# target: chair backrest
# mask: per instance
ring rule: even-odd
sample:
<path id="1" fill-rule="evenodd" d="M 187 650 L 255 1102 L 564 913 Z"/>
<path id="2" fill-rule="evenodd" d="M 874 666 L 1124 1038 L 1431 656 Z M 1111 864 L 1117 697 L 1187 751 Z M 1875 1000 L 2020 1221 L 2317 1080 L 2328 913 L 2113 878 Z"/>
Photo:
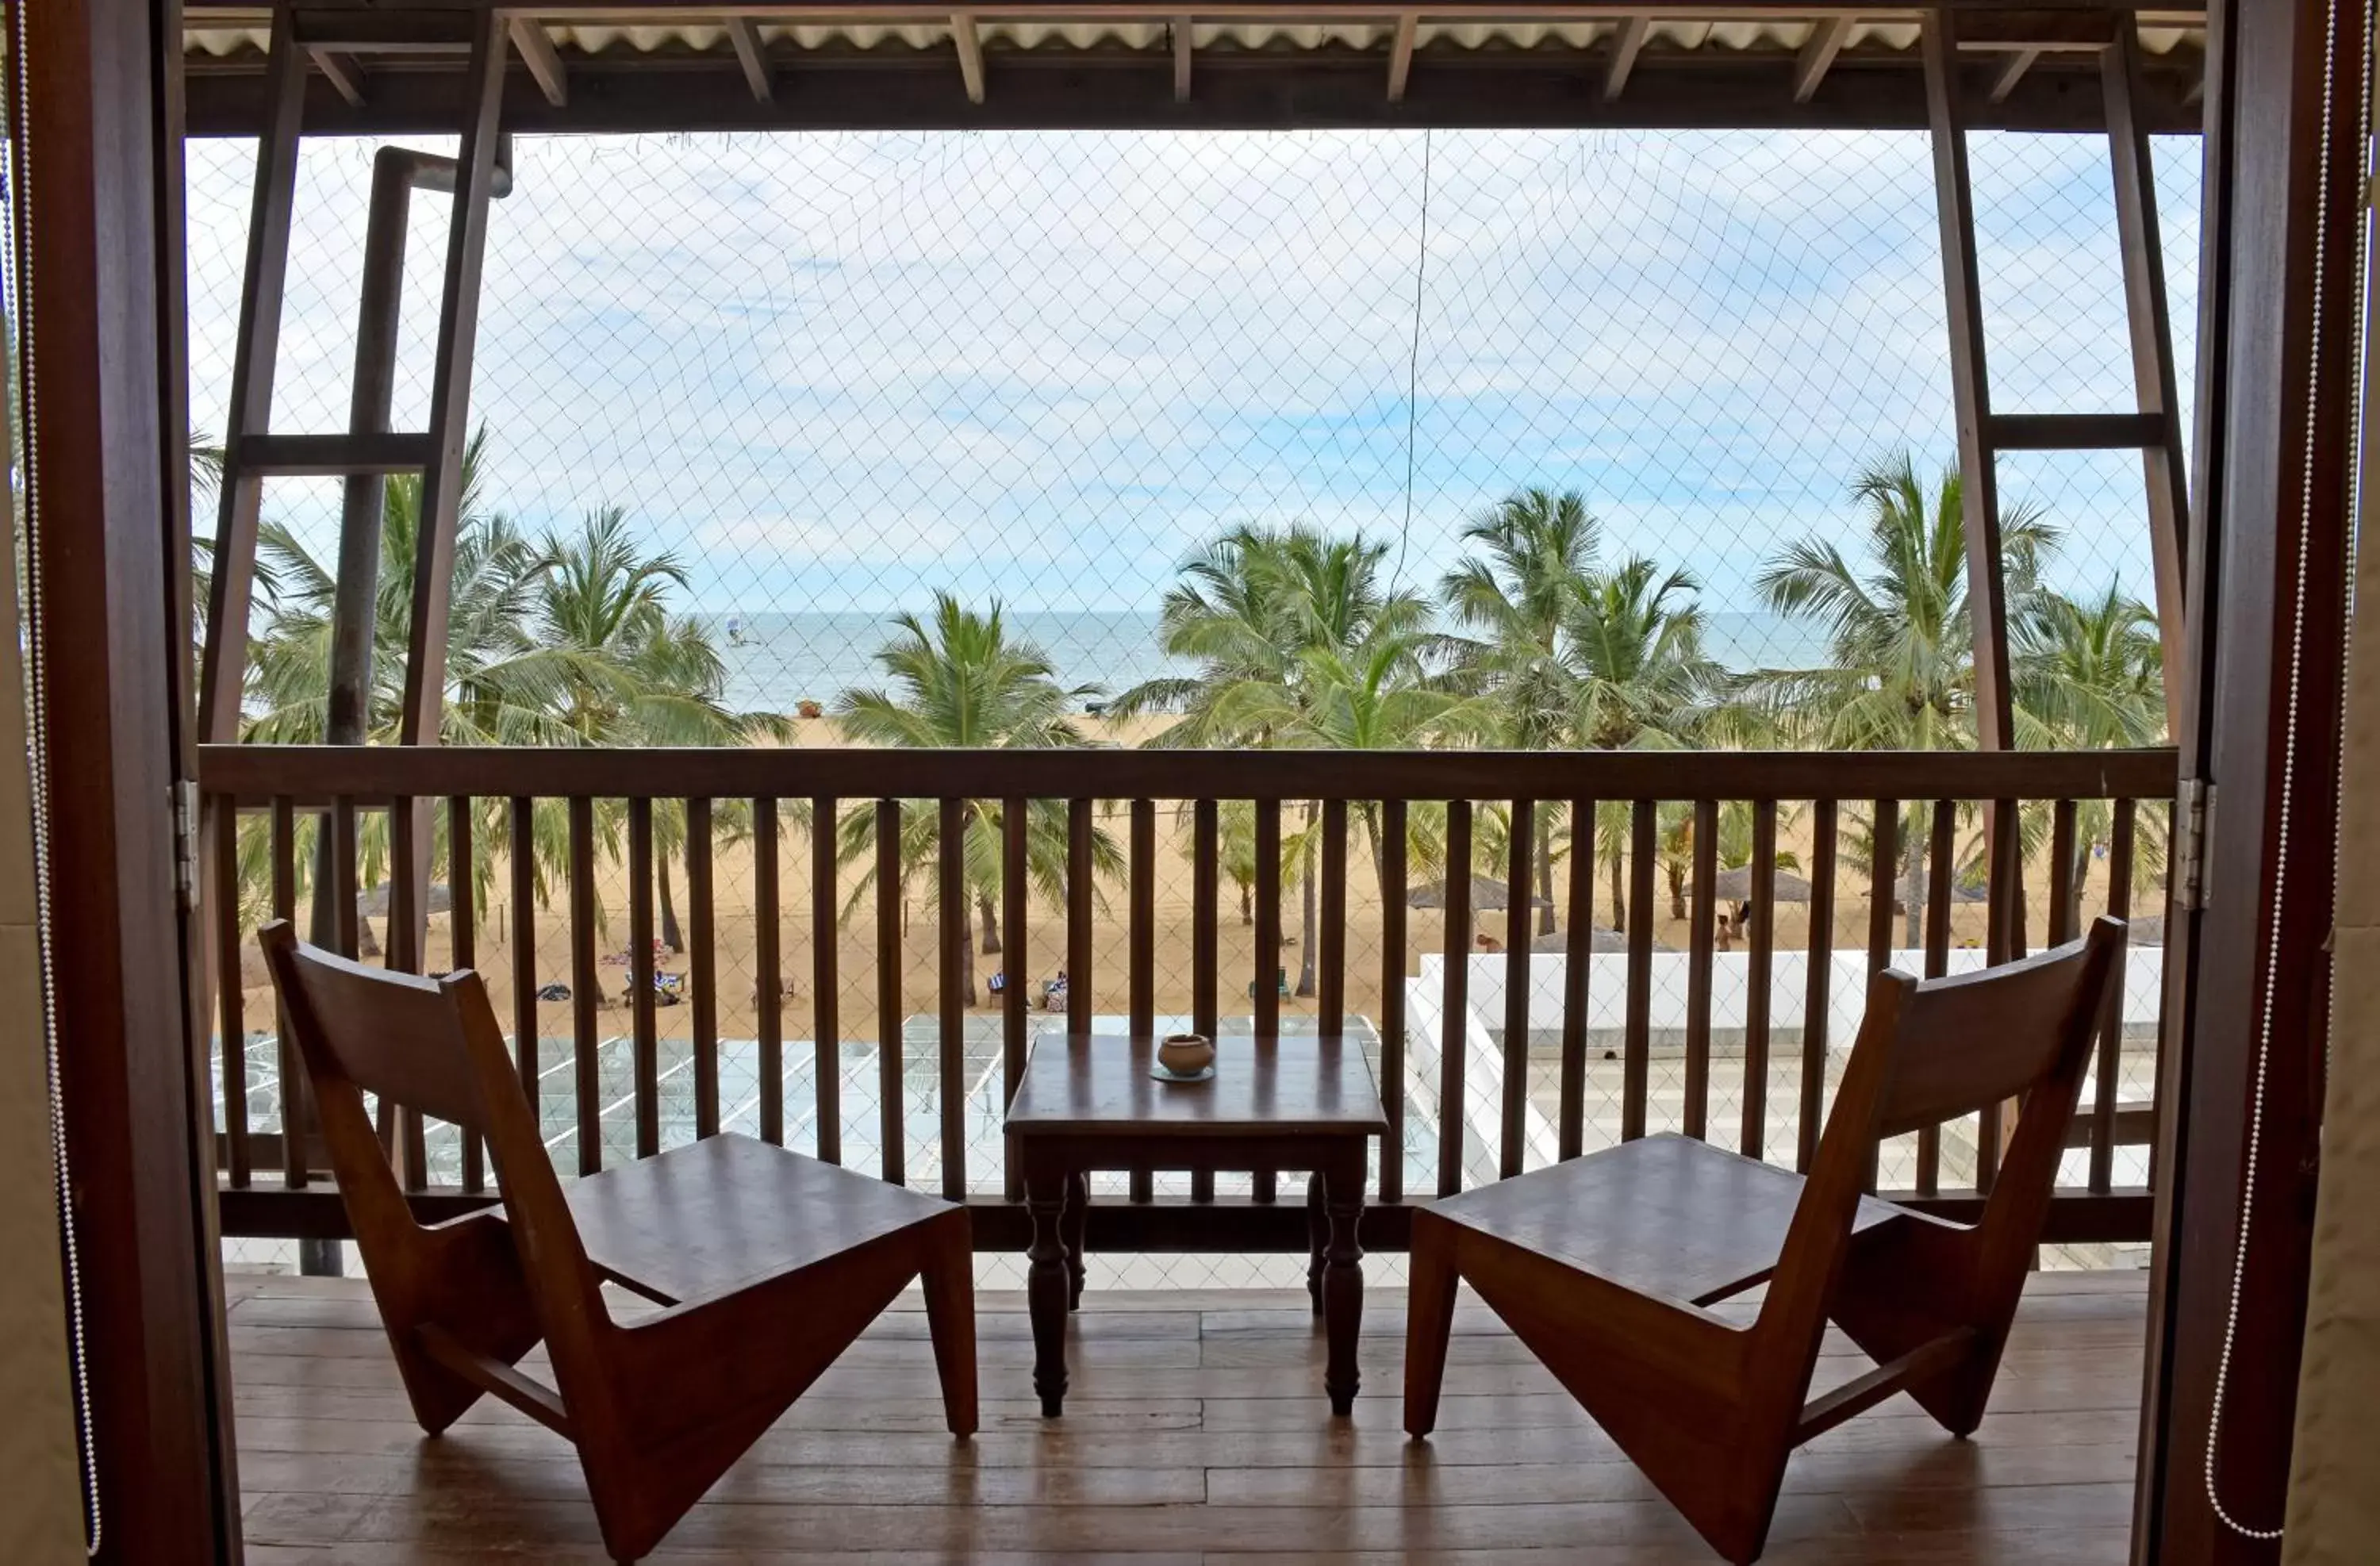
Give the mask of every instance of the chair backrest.
<path id="1" fill-rule="evenodd" d="M 320 1111 L 325 1146 L 376 1295 L 393 1288 L 410 1295 L 406 1311 L 421 1311 L 439 1291 L 422 1277 L 452 1254 L 438 1227 L 417 1223 L 361 1099 L 365 1091 L 486 1138 L 522 1271 L 553 1338 L 556 1374 L 567 1382 L 568 1329 L 556 1329 L 557 1320 L 578 1322 L 600 1305 L 600 1281 L 589 1263 L 480 977 L 466 969 L 437 979 L 371 968 L 298 941 L 286 921 L 274 921 L 258 932 Z"/>
<path id="2" fill-rule="evenodd" d="M 2102 917 L 2083 938 L 2038 955 L 1975 973 L 1921 981 L 1889 968 L 1877 976 L 1762 1312 L 1761 1330 L 1774 1333 L 1780 1358 L 1814 1361 L 1852 1232 L 1871 1157 L 1881 1138 L 1936 1124 L 2013 1099 L 2022 1108 L 1980 1219 L 1969 1231 L 1929 1231 L 1929 1256 L 1957 1256 L 1956 1281 L 1912 1280 L 1912 1298 L 1937 1287 L 1985 1300 L 1986 1315 L 2010 1311 L 2046 1217 L 2096 1026 L 2108 1004 L 2115 958 L 2126 941 L 2124 922 Z"/>

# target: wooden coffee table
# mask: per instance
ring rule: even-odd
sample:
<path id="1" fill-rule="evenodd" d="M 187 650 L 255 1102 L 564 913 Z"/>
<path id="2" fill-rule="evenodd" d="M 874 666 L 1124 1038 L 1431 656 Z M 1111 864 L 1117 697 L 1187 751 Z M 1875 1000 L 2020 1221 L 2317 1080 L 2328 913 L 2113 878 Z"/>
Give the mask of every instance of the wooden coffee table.
<path id="1" fill-rule="evenodd" d="M 1357 1233 L 1373 1138 L 1389 1131 L 1378 1089 L 1357 1040 L 1337 1037 L 1220 1038 L 1215 1078 L 1197 1084 L 1162 1084 L 1148 1075 L 1155 1044 L 1148 1038 L 1080 1035 L 1043 1038 L 1035 1047 L 1005 1120 L 1011 1155 L 1023 1170 L 1032 1225 L 1028 1297 L 1035 1347 L 1034 1384 L 1045 1415 L 1060 1414 L 1068 1379 L 1064 1361 L 1066 1317 L 1080 1295 L 1089 1172 L 1309 1171 L 1310 1291 L 1325 1321 L 1329 1350 L 1325 1383 L 1334 1414 L 1348 1414 L 1359 1383 L 1356 1354 L 1363 1292 Z"/>

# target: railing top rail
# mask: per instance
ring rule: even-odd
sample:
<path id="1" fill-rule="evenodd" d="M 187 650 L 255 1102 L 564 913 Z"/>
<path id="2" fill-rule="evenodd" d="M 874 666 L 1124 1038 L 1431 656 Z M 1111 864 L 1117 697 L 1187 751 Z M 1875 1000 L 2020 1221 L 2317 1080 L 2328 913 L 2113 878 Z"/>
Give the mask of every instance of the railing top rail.
<path id="1" fill-rule="evenodd" d="M 2155 798 L 2172 794 L 2179 771 L 2175 749 L 2011 752 L 1681 751 L 1517 752 L 1466 750 L 1373 752 L 1133 749 L 961 750 L 775 747 L 643 749 L 496 747 L 301 747 L 213 745 L 200 747 L 200 778 L 206 792 L 259 804 L 277 796 L 309 802 L 443 796 L 631 797 L 989 797 L 1203 799 L 1928 799 Z"/>

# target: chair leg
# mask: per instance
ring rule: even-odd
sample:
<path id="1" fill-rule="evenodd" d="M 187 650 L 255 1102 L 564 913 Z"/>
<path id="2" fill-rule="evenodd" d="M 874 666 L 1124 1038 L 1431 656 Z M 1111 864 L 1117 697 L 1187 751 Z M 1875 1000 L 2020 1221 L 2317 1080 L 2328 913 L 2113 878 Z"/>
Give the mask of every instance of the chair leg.
<path id="1" fill-rule="evenodd" d="M 962 1439 L 971 1437 L 978 1427 L 977 1351 L 971 1234 L 964 1218 L 947 1226 L 947 1238 L 940 1242 L 923 1269 L 921 1281 L 947 1423 L 952 1434 Z"/>
<path id="2" fill-rule="evenodd" d="M 1424 1210 L 1414 1215 L 1409 1260 L 1409 1298 L 1405 1361 L 1404 1423 L 1408 1434 L 1416 1439 L 1427 1437 L 1435 1426 L 1450 1341 L 1458 1279 L 1452 1257 L 1452 1237 L 1444 1225 Z"/>

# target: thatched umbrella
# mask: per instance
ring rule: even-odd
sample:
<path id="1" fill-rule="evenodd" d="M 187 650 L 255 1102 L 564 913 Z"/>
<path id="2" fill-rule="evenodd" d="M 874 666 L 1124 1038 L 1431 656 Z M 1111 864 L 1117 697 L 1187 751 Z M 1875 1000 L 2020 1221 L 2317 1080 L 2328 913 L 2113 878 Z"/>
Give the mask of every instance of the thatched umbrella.
<path id="1" fill-rule="evenodd" d="M 393 904 L 391 884 L 383 882 L 359 893 L 358 897 L 358 914 L 366 917 L 385 917 Z M 434 914 L 450 912 L 452 905 L 451 891 L 445 883 L 433 883 L 429 890 L 429 912 Z"/>
<path id="2" fill-rule="evenodd" d="M 2162 947 L 2166 942 L 2166 920 L 2163 915 L 2148 915 L 2131 917 L 2128 921 L 2128 943 L 2136 947 Z"/>
<path id="3" fill-rule="evenodd" d="M 1743 866 L 1719 872 L 1714 879 L 1713 893 L 1718 900 L 1734 903 L 1749 902 L 1754 895 L 1753 867 Z M 1812 889 L 1810 882 L 1794 873 L 1779 868 L 1774 875 L 1774 901 L 1790 903 L 1806 903 L 1811 900 Z"/>
<path id="4" fill-rule="evenodd" d="M 1469 880 L 1471 910 L 1475 913 L 1484 911 L 1510 911 L 1509 882 L 1500 880 L 1474 874 Z M 1413 890 L 1407 899 L 1410 907 L 1427 909 L 1445 908 L 1448 903 L 1448 883 L 1441 880 L 1428 882 Z M 1535 908 L 1552 907 L 1550 900 L 1532 893 L 1525 905 Z"/>
<path id="5" fill-rule="evenodd" d="M 1624 932 L 1594 925 L 1591 929 L 1590 952 L 1600 953 L 1625 953 L 1629 949 L 1629 936 Z M 1532 943 L 1531 951 L 1537 953 L 1566 954 L 1569 948 L 1569 937 L 1567 931 L 1557 930 L 1538 936 Z M 1675 949 L 1657 941 L 1652 943 L 1651 950 L 1657 953 L 1672 953 Z"/>
<path id="6" fill-rule="evenodd" d="M 1950 900 L 1953 904 L 1980 904 L 1989 902 L 1989 891 L 1984 884 L 1954 881 L 1950 891 Z M 1916 879 L 1916 894 L 1920 904 L 1929 902 L 1930 873 L 1922 868 Z M 1900 895 L 1906 878 L 1899 878 L 1894 881 L 1896 907 L 1900 905 Z"/>

